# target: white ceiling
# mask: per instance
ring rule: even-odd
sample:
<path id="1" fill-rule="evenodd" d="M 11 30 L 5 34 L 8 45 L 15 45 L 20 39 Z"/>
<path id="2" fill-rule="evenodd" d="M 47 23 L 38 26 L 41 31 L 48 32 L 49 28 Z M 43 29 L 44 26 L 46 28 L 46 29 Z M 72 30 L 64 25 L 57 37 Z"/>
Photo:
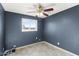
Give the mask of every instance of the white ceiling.
<path id="1" fill-rule="evenodd" d="M 37 3 L 2 3 L 2 5 L 6 12 L 7 11 L 23 14 L 26 15 L 36 16 L 37 13 L 36 10 Z M 44 3 L 40 4 L 44 7 L 44 9 L 52 7 L 55 9 L 51 12 L 46 13 L 50 15 L 51 15 L 62 11 L 72 7 L 78 5 L 78 3 L 45 3 L 43 4 Z M 39 16 L 42 18 L 45 18 L 45 16 L 43 15 Z M 31 13 L 29 12 L 34 11 Z"/>

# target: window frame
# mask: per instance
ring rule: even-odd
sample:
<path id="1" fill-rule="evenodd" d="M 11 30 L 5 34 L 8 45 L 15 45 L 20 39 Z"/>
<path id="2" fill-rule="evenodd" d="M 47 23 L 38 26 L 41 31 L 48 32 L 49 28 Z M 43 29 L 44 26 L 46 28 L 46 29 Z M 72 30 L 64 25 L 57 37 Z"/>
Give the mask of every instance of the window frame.
<path id="1" fill-rule="evenodd" d="M 33 32 L 33 31 L 38 31 L 38 21 L 36 19 L 24 18 L 21 19 L 21 27 L 22 27 L 21 31 L 22 30 L 22 32 Z M 27 29 L 25 29 L 23 28 L 23 24 Z M 25 23 L 27 23 L 27 25 L 30 26 L 28 28 Z M 25 21 L 25 23 L 23 23 Z M 33 23 L 35 21 L 35 23 Z M 29 23 L 27 23 L 28 21 Z M 34 28 L 33 27 L 34 26 Z M 24 20 L 23 19 L 24 19 Z M 31 22 L 31 23 L 30 23 Z M 33 24 L 34 24 L 34 25 Z M 33 26 L 32 25 L 33 25 Z"/>

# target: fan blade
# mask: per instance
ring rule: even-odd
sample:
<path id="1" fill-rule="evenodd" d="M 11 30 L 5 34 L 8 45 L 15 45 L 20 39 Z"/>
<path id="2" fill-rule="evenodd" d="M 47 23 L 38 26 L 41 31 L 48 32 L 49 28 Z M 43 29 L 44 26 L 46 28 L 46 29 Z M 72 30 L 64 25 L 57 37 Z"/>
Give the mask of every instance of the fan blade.
<path id="1" fill-rule="evenodd" d="M 43 14 L 43 15 L 48 16 L 48 14 L 44 13 Z"/>
<path id="2" fill-rule="evenodd" d="M 45 9 L 44 11 L 46 12 L 55 10 L 52 8 L 48 8 L 50 9 Z"/>

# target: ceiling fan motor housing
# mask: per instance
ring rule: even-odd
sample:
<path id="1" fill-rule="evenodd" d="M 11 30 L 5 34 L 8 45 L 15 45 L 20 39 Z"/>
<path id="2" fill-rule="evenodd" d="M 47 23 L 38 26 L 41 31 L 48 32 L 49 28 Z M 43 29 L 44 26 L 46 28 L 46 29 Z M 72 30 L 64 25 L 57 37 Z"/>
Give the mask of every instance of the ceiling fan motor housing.
<path id="1" fill-rule="evenodd" d="M 37 7 L 37 11 L 38 13 L 42 13 L 43 11 L 44 10 L 42 5 L 40 3 Z"/>

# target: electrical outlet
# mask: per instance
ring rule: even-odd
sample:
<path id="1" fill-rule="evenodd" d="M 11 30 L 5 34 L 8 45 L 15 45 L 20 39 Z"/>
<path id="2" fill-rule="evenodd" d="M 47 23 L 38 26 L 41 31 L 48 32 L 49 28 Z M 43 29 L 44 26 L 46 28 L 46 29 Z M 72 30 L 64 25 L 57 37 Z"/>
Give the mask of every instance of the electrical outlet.
<path id="1" fill-rule="evenodd" d="M 4 47 L 3 50 L 4 52 Z"/>
<path id="2" fill-rule="evenodd" d="M 60 44 L 58 41 L 57 43 L 58 47 Z"/>
<path id="3" fill-rule="evenodd" d="M 40 38 L 39 41 L 41 40 Z"/>
<path id="4" fill-rule="evenodd" d="M 39 37 L 36 37 L 36 41 L 38 38 Z"/>
<path id="5" fill-rule="evenodd" d="M 17 45 L 13 45 L 13 48 L 17 47 L 15 46 Z"/>

